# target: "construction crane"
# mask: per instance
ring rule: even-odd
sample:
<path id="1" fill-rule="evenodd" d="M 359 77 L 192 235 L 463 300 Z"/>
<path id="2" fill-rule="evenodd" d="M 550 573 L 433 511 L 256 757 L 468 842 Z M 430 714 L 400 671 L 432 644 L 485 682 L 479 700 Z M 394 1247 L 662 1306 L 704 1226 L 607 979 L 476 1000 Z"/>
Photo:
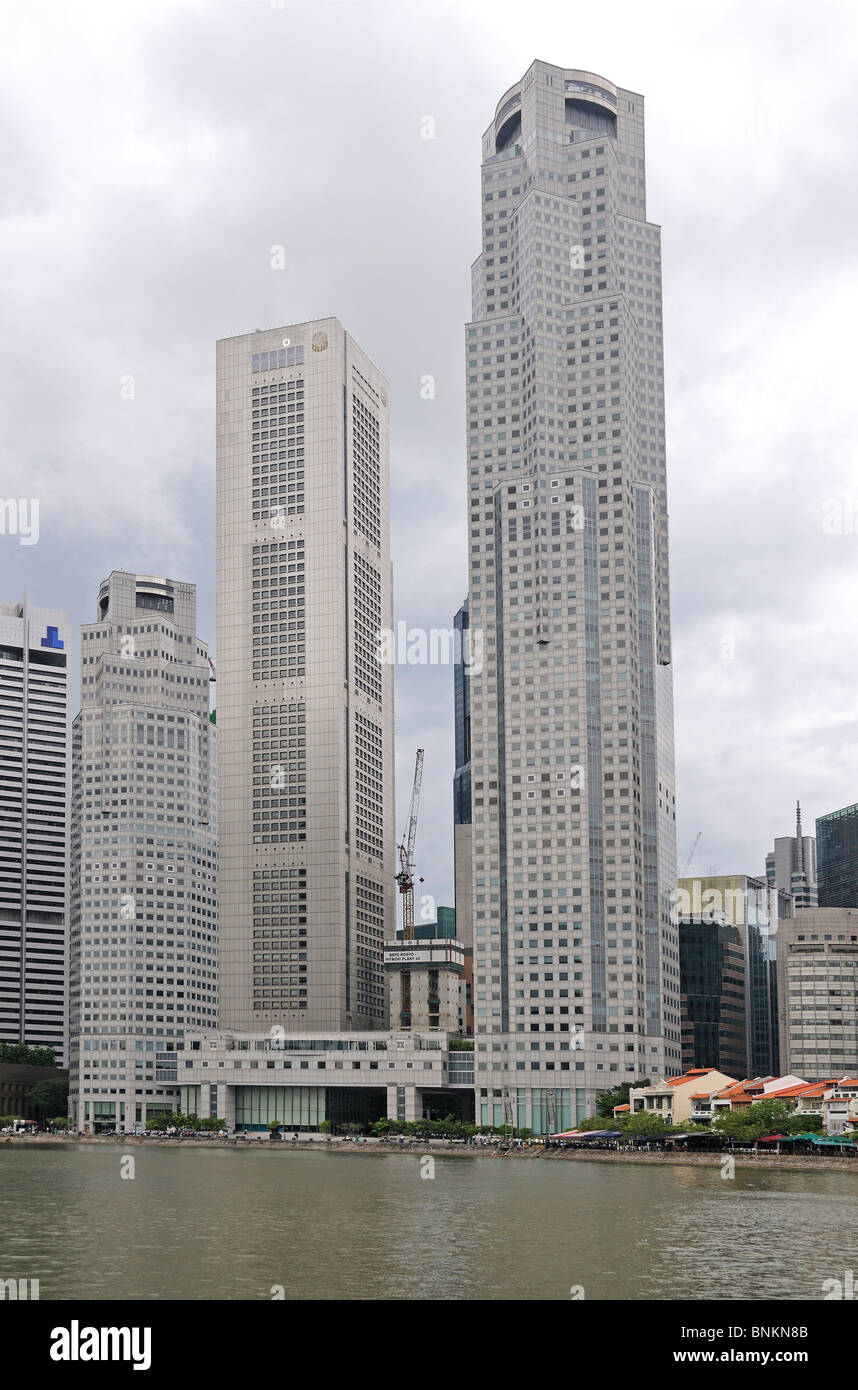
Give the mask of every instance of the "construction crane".
<path id="1" fill-rule="evenodd" d="M 696 836 L 682 872 L 679 876 L 683 878 L 687 877 L 694 855 L 703 833 L 702 830 Z"/>
<path id="2" fill-rule="evenodd" d="M 400 867 L 396 879 L 402 899 L 402 934 L 404 940 L 414 940 L 414 864 L 413 859 L 417 825 L 419 801 L 422 780 L 424 749 L 417 750 L 413 784 L 407 829 L 402 842 L 398 847 L 399 863 Z"/>
<path id="3" fill-rule="evenodd" d="M 207 657 L 208 662 L 211 672 L 209 679 L 211 683 L 216 682 L 216 668 L 215 664 L 210 657 Z"/>

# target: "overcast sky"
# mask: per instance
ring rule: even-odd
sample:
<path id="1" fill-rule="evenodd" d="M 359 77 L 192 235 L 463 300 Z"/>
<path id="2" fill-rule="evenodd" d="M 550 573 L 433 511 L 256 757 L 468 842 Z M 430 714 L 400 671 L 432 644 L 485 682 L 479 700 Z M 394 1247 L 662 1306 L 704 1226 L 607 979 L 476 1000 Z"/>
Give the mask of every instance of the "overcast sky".
<path id="1" fill-rule="evenodd" d="M 395 614 L 412 626 L 447 627 L 467 590 L 463 325 L 470 315 L 469 265 L 479 251 L 479 142 L 501 95 L 537 59 L 595 72 L 646 95 L 648 218 L 662 225 L 680 867 L 700 829 L 695 869 L 759 873 L 773 836 L 791 833 L 794 799 L 801 797 L 807 827 L 815 816 L 858 800 L 858 478 L 856 474 L 856 49 L 858 10 L 848 1 L 677 4 L 619 0 L 609 5 L 373 0 L 134 0 L 40 4 L 10 0 L 0 19 L 0 496 L 40 499 L 39 544 L 0 535 L 0 596 L 67 608 L 74 625 L 94 619 L 97 585 L 113 567 L 159 573 L 198 583 L 200 635 L 214 643 L 214 340 L 225 335 L 335 314 L 390 379 Z M 427 749 L 417 870 L 439 902 L 452 902 L 452 675 L 449 669 L 399 668 L 396 682 L 398 831 L 402 831 L 416 746 Z M 435 376 L 436 399 L 421 399 L 421 376 Z M 285 269 L 271 269 L 271 246 L 285 247 Z M 424 116 L 434 117 L 435 139 L 421 139 Z"/>

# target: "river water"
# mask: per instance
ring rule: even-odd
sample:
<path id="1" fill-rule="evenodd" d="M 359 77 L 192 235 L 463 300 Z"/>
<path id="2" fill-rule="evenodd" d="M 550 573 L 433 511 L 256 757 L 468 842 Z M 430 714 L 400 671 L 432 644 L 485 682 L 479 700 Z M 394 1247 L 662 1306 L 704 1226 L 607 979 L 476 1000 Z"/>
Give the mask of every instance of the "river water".
<path id="1" fill-rule="evenodd" d="M 433 1178 L 420 1156 L 134 1147 L 134 1179 L 121 1177 L 123 1149 L 110 1146 L 0 1148 L 0 1279 L 39 1278 L 41 1299 L 270 1299 L 282 1290 L 286 1299 L 569 1299 L 575 1285 L 590 1299 L 821 1299 L 823 1280 L 843 1277 L 858 1247 L 858 1174 L 736 1168 L 734 1180 L 723 1180 L 720 1168 L 476 1157 L 435 1158 Z"/>

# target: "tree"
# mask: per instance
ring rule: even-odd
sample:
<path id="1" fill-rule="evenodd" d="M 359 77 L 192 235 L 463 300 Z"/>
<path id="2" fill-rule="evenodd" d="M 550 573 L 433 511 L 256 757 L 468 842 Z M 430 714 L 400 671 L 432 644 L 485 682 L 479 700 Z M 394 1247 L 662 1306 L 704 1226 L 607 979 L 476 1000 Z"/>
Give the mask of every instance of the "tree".
<path id="1" fill-rule="evenodd" d="M 771 1132 L 769 1125 L 764 1122 L 754 1121 L 747 1115 L 729 1110 L 723 1110 L 712 1120 L 711 1130 L 725 1138 L 741 1142 L 746 1142 L 763 1137 Z"/>
<path id="2" fill-rule="evenodd" d="M 589 1117 L 583 1120 L 577 1127 L 582 1131 L 595 1131 L 602 1130 L 613 1127 L 613 1125 L 607 1125 L 605 1115 L 596 1115 L 598 1116 Z"/>
<path id="3" fill-rule="evenodd" d="M 0 1063 L 20 1064 L 56 1068 L 56 1062 L 54 1050 L 49 1047 L 30 1047 L 22 1042 L 16 1043 L 8 1043 L 0 1042 Z"/>
<path id="4" fill-rule="evenodd" d="M 49 1079 L 36 1083 L 30 1090 L 27 1097 L 28 1104 L 38 1113 L 41 1120 L 48 1112 L 58 1113 L 64 1111 L 67 1107 L 68 1093 L 69 1088 L 68 1081 L 62 1080 Z"/>
<path id="5" fill-rule="evenodd" d="M 637 1081 L 621 1083 L 609 1090 L 597 1093 L 596 1115 L 604 1118 L 613 1116 L 613 1110 L 616 1106 L 629 1103 L 629 1093 L 632 1088 L 646 1086 L 650 1084 L 649 1078 L 643 1078 Z"/>
<path id="6" fill-rule="evenodd" d="M 651 1111 L 641 1110 L 629 1116 L 622 1128 L 623 1138 L 642 1137 L 665 1137 L 670 1133 L 673 1127 L 660 1115 Z"/>
<path id="7" fill-rule="evenodd" d="M 331 1132 L 331 1120 L 325 1119 L 318 1123 L 318 1132 L 326 1134 Z"/>
<path id="8" fill-rule="evenodd" d="M 749 1106 L 748 1121 L 754 1125 L 764 1125 L 763 1134 L 785 1133 L 789 1132 L 789 1127 L 795 1120 L 795 1111 L 793 1106 L 783 1101 L 765 1098 Z M 801 1132 L 805 1126 L 803 1119 L 793 1132 Z"/>

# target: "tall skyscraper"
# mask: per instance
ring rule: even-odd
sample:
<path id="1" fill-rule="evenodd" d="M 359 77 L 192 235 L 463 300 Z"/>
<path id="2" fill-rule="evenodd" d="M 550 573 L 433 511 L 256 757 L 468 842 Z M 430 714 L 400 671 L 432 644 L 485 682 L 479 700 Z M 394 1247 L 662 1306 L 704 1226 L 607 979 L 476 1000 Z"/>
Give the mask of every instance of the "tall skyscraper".
<path id="1" fill-rule="evenodd" d="M 796 909 L 814 908 L 817 904 L 817 862 L 816 841 L 814 837 L 802 835 L 800 804 L 796 802 L 796 836 L 775 838 L 773 850 L 766 855 L 766 877 L 769 886 L 794 896 Z"/>
<path id="2" fill-rule="evenodd" d="M 455 907 L 458 937 L 469 947 L 473 945 L 472 817 L 471 770 L 471 723 L 470 678 L 471 659 L 468 599 L 454 616 L 454 631 L 457 637 L 454 671 L 455 734 L 455 765 L 453 785 Z"/>
<path id="3" fill-rule="evenodd" d="M 0 602 L 0 1041 L 53 1047 L 58 1065 L 66 1065 L 67 855 L 69 799 L 69 694 L 70 626 L 65 612 L 32 605 L 26 596 L 21 603 Z"/>
<path id="4" fill-rule="evenodd" d="M 81 710 L 73 723 L 73 788 L 70 891 L 70 1112 L 74 1126 L 83 1131 L 126 1130 L 178 1107 L 178 1062 L 186 1028 L 217 1025 L 216 774 L 215 729 L 209 718 L 209 667 L 207 647 L 196 634 L 196 586 L 160 577 L 114 571 L 99 588 L 97 619 L 81 628 Z"/>
<path id="5" fill-rule="evenodd" d="M 217 345 L 217 650 L 221 804 L 220 869 L 222 1024 L 243 1031 L 383 1028 L 388 1018 L 382 947 L 394 933 L 393 667 L 378 660 L 378 632 L 392 629 L 392 586 L 389 547 L 388 405 L 386 380 L 335 318 L 224 339 Z"/>
<path id="6" fill-rule="evenodd" d="M 858 804 L 854 804 L 820 817 L 816 819 L 816 834 L 818 857 L 818 906 L 823 907 L 858 908 Z"/>
<path id="7" fill-rule="evenodd" d="M 477 1113 L 491 1121 L 509 1115 L 541 1132 L 592 1113 L 596 1092 L 624 1080 L 680 1071 L 679 941 L 669 908 L 676 881 L 672 680 L 670 648 L 659 228 L 646 220 L 643 98 L 590 73 L 537 62 L 503 96 L 483 140 L 482 191 L 483 249 L 473 267 L 473 319 L 466 331 L 470 513 L 470 624 L 484 636 L 482 672 L 471 679 Z"/>

